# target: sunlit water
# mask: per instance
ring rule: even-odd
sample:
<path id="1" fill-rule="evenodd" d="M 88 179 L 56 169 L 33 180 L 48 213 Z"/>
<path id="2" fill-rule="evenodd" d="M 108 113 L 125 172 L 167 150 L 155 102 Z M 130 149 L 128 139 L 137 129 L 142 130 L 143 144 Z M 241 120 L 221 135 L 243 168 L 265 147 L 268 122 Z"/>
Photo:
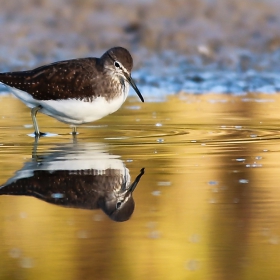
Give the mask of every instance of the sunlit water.
<path id="1" fill-rule="evenodd" d="M 163 98 L 161 102 L 140 103 L 136 97 L 130 97 L 118 112 L 99 121 L 78 128 L 79 135 L 73 140 L 69 127 L 47 116 L 38 114 L 40 129 L 51 137 L 40 138 L 36 146 L 33 137 L 27 136 L 33 132 L 29 109 L 10 95 L 0 97 L 0 162 L 1 166 L 0 181 L 2 194 L 9 184 L 22 180 L 21 187 L 14 185 L 14 194 L 24 190 L 24 195 L 0 195 L 0 279 L 254 279 L 279 279 L 280 243 L 280 131 L 280 95 L 245 94 L 240 96 L 217 94 L 196 95 L 179 94 Z M 104 169 L 114 169 L 107 178 L 116 173 L 130 175 L 130 185 L 139 174 L 143 167 L 145 172 L 133 193 L 136 208 L 128 220 L 120 223 L 113 220 L 100 209 L 91 205 L 89 192 L 82 198 L 81 180 L 88 183 L 84 186 L 91 191 L 90 180 L 95 180 L 97 175 L 104 176 Z M 63 190 L 57 188 L 65 182 Z"/>

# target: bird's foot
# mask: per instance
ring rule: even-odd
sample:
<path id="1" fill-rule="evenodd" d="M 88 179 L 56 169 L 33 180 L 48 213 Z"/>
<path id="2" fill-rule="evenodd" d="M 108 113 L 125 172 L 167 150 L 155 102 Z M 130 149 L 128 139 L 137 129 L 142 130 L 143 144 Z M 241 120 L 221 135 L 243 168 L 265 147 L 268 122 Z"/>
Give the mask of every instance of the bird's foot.
<path id="1" fill-rule="evenodd" d="M 71 125 L 72 129 L 72 133 L 71 131 L 72 136 L 76 136 L 78 134 L 77 129 L 77 127 L 73 125 Z"/>
<path id="2" fill-rule="evenodd" d="M 39 133 L 35 132 L 34 133 L 35 137 L 38 138 L 42 137 L 47 135 L 47 133 L 44 133 L 39 131 Z"/>

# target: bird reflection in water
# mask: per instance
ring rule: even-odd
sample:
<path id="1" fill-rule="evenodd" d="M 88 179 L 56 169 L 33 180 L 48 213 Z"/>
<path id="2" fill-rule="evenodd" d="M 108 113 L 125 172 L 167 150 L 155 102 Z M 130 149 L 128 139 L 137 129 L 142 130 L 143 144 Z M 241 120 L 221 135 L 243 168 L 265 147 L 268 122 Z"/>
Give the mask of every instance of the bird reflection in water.
<path id="1" fill-rule="evenodd" d="M 16 172 L 16 174 L 0 187 L 0 195 L 22 195 L 35 197 L 50 203 L 66 207 L 85 209 L 102 209 L 112 220 L 120 222 L 128 220 L 131 216 L 134 210 L 135 204 L 132 195 L 144 172 L 144 168 L 142 168 L 139 174 L 131 184 L 129 171 L 118 157 L 110 155 L 106 149 L 106 145 L 97 143 L 91 143 L 77 144 L 57 146 L 54 150 L 47 154 L 43 155 L 33 155 L 33 160 L 26 163 L 22 169 Z"/>

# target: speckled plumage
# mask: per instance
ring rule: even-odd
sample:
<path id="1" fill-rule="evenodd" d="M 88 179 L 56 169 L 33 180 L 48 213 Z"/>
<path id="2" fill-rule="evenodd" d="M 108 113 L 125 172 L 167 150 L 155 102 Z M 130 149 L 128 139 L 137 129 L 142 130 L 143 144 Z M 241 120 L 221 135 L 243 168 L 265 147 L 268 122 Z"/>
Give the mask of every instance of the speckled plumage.
<path id="1" fill-rule="evenodd" d="M 35 129 L 35 134 L 40 134 L 36 119 L 36 112 L 40 111 L 63 122 L 75 125 L 93 121 L 101 118 L 118 110 L 127 97 L 129 84 L 133 87 L 143 103 L 144 100 L 130 75 L 133 65 L 133 61 L 129 52 L 125 49 L 121 47 L 116 47 L 107 51 L 99 58 L 84 58 L 62 61 L 39 67 L 33 70 L 14 72 L 0 73 L 0 81 L 7 86 L 15 96 L 16 96 L 28 106 L 33 109 L 32 116 Z M 84 102 L 90 105 L 84 106 Z M 99 103 L 103 107 L 100 109 Z M 63 105 L 64 100 L 66 101 Z"/>
<path id="2" fill-rule="evenodd" d="M 35 197 L 50 203 L 66 207 L 85 209 L 97 209 L 101 208 L 110 218 L 116 221 L 125 221 L 129 219 L 134 210 L 134 201 L 132 195 L 133 191 L 144 173 L 144 169 L 141 169 L 140 173 L 131 185 L 126 176 L 116 169 L 108 169 L 101 173 L 100 170 L 88 169 L 90 170 L 34 170 L 33 176 L 24 178 L 20 178 L 7 184 L 0 186 L 0 195 L 22 195 Z M 120 199 L 123 198 L 123 202 L 121 208 L 115 208 Z"/>
<path id="3" fill-rule="evenodd" d="M 16 88 L 29 93 L 35 100 L 48 100 L 77 99 L 86 101 L 91 101 L 100 96 L 104 97 L 109 100 L 122 93 L 120 90 L 121 83 L 118 84 L 116 80 L 112 78 L 109 71 L 104 71 L 104 64 L 108 58 L 107 52 L 100 58 L 82 58 L 57 62 L 36 68 L 34 70 L 15 72 L 0 73 L 0 81 L 8 86 Z M 119 55 L 123 64 L 130 72 L 132 68 L 132 59 L 129 53 L 123 49 L 116 48 L 117 52 L 113 57 L 117 60 Z"/>
<path id="4" fill-rule="evenodd" d="M 116 192 L 116 193 L 120 192 L 122 184 L 126 185 L 125 178 L 120 172 L 119 170 L 111 169 L 107 169 L 102 173 L 98 170 L 90 169 L 88 170 L 56 170 L 52 171 L 46 170 L 34 170 L 33 176 L 25 178 L 21 178 L 11 183 L 0 189 L 0 195 L 4 194 L 15 195 L 22 195 L 33 196 L 44 200 L 48 202 L 71 207 L 87 209 L 98 209 L 98 199 L 106 196 L 107 193 Z M 58 199 L 52 195 L 58 193 L 64 195 Z"/>

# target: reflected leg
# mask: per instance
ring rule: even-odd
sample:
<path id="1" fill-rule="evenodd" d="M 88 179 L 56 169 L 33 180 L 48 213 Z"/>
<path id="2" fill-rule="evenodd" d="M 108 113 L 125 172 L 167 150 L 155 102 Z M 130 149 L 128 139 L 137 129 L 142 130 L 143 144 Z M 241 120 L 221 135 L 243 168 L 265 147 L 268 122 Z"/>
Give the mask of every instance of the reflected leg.
<path id="1" fill-rule="evenodd" d="M 38 141 L 38 137 L 35 137 L 35 140 L 33 145 L 32 154 L 32 159 L 36 161 L 37 161 L 38 158 L 37 153 Z"/>

